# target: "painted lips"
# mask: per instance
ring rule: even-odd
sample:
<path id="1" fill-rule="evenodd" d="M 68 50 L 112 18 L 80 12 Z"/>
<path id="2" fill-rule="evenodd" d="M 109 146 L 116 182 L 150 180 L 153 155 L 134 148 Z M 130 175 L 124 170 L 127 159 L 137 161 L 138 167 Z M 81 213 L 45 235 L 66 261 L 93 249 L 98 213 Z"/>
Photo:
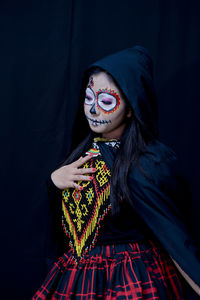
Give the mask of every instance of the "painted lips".
<path id="1" fill-rule="evenodd" d="M 88 117 L 87 118 L 93 126 L 99 126 L 99 125 L 111 123 L 111 121 L 109 120 L 100 120 L 92 119 Z"/>

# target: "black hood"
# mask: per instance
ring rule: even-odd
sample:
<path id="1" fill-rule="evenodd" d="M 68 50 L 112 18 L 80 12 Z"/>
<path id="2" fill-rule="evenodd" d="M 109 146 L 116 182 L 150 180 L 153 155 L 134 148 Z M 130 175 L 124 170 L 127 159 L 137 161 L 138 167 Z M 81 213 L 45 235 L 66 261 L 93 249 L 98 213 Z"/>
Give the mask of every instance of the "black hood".
<path id="1" fill-rule="evenodd" d="M 131 105 L 134 111 L 136 116 L 144 128 L 151 133 L 154 137 L 158 137 L 158 111 L 157 102 L 154 84 L 153 79 L 153 63 L 149 53 L 147 49 L 141 46 L 135 46 L 110 55 L 103 58 L 97 61 L 92 64 L 87 68 L 86 73 L 92 66 L 97 66 L 105 70 L 112 75 L 112 76 L 118 84 L 124 94 Z"/>

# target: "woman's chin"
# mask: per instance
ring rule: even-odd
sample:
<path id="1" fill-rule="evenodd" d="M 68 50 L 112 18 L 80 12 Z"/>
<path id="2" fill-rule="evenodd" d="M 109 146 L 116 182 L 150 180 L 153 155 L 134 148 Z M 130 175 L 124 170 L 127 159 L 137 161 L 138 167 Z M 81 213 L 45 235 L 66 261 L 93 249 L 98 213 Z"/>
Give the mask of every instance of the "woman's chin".
<path id="1" fill-rule="evenodd" d="M 104 126 L 100 125 L 94 125 L 90 124 L 90 126 L 89 124 L 90 128 L 93 132 L 100 133 L 105 133 L 106 132 L 106 128 Z"/>

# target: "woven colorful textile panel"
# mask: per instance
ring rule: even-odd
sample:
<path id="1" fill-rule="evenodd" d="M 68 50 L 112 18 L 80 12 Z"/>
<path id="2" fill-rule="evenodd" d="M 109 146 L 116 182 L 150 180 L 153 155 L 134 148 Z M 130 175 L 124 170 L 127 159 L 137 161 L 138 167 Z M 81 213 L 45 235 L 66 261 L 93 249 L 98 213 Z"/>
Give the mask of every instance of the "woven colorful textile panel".
<path id="1" fill-rule="evenodd" d="M 62 220 L 63 228 L 69 240 L 70 246 L 73 249 L 75 262 L 78 262 L 84 254 L 94 246 L 104 217 L 107 214 L 111 207 L 109 199 L 110 193 L 110 181 L 111 173 L 103 160 L 98 148 L 93 143 L 93 147 L 86 153 L 92 155 L 92 158 L 81 167 L 86 168 L 96 168 L 96 172 L 92 176 L 92 181 L 79 181 L 78 184 L 84 188 L 81 190 L 70 188 L 62 190 Z"/>

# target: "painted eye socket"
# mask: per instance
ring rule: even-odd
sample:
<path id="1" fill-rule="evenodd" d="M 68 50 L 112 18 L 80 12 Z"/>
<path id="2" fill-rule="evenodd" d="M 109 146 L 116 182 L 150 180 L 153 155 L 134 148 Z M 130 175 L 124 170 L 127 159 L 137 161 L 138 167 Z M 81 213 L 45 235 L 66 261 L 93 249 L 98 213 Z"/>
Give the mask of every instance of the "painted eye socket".
<path id="1" fill-rule="evenodd" d="M 98 104 L 100 108 L 107 112 L 109 112 L 113 110 L 114 110 L 117 105 L 117 100 L 114 96 L 107 93 L 100 93 L 98 96 Z"/>
<path id="2" fill-rule="evenodd" d="M 85 104 L 89 104 L 89 105 L 93 103 L 93 100 L 90 96 L 86 95 L 85 98 Z"/>
<path id="3" fill-rule="evenodd" d="M 95 100 L 94 95 L 91 89 L 89 87 L 88 89 L 87 87 L 86 92 L 84 103 L 90 105 L 92 105 Z"/>

